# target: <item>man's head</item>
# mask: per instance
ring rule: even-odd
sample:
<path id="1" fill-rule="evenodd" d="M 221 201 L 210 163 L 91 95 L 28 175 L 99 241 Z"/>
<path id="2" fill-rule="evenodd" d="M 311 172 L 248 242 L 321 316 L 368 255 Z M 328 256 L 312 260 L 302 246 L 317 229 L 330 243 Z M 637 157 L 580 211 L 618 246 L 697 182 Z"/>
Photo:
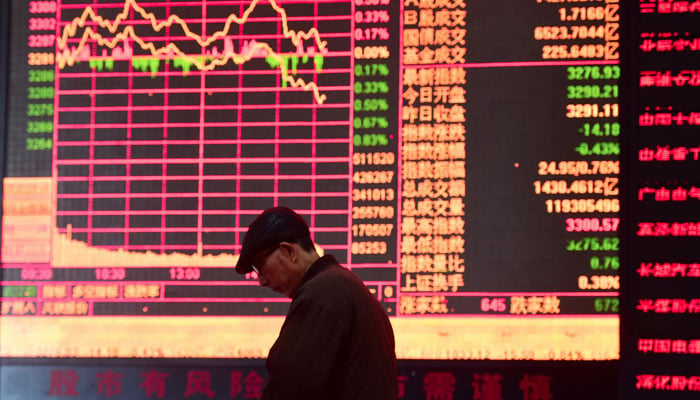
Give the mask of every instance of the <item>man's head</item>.
<path id="1" fill-rule="evenodd" d="M 243 274 L 255 271 L 262 286 L 266 286 L 288 297 L 292 297 L 304 274 L 308 268 L 318 257 L 310 237 L 309 229 L 303 218 L 291 209 L 284 207 L 275 207 L 266 210 L 251 223 L 244 238 L 241 252 L 236 267 L 236 271 Z"/>

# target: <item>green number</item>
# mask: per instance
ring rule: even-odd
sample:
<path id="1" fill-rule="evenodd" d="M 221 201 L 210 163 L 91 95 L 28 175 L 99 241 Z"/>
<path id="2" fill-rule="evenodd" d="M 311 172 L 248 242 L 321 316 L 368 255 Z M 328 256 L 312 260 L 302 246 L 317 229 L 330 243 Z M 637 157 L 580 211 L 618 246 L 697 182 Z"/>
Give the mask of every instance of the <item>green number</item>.
<path id="1" fill-rule="evenodd" d="M 54 99 L 54 88 L 50 86 L 44 86 L 42 87 L 28 87 L 28 99 Z"/>
<path id="2" fill-rule="evenodd" d="M 594 308 L 596 312 L 619 312 L 619 298 L 596 298 L 594 301 Z"/>
<path id="3" fill-rule="evenodd" d="M 31 151 L 35 151 L 48 150 L 52 148 L 52 138 L 26 138 L 26 150 Z"/>
<path id="4" fill-rule="evenodd" d="M 28 79 L 29 82 L 54 82 L 55 80 L 54 70 L 29 70 Z"/>
<path id="5" fill-rule="evenodd" d="M 53 116 L 54 108 L 53 104 L 47 103 L 33 104 L 31 103 L 27 105 L 27 116 L 33 117 L 44 116 Z"/>
<path id="6" fill-rule="evenodd" d="M 27 133 L 53 133 L 53 121 L 27 121 Z"/>

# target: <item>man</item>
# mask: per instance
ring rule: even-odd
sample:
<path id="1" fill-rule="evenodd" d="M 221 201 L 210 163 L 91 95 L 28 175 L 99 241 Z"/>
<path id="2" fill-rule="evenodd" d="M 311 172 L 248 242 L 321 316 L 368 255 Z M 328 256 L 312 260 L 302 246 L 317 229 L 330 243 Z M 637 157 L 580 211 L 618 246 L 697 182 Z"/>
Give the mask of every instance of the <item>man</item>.
<path id="1" fill-rule="evenodd" d="M 307 224 L 302 217 L 288 207 L 274 207 L 266 210 L 252 222 L 245 236 L 236 269 L 241 274 L 256 272 L 261 285 L 293 299 L 277 340 L 271 349 L 266 364 L 270 377 L 263 391 L 262 399 L 347 400 L 380 400 L 397 398 L 396 364 L 393 331 L 384 309 L 355 275 L 339 265 L 334 255 L 319 256 L 314 247 Z"/>

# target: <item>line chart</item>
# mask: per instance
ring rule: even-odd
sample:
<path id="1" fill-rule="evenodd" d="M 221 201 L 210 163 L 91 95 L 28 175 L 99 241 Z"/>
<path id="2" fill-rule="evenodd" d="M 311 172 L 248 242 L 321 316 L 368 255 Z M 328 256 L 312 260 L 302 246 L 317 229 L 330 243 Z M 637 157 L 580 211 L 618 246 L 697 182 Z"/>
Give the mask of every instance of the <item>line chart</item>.
<path id="1" fill-rule="evenodd" d="M 350 193 L 350 159 L 352 144 L 350 129 L 351 41 L 351 5 L 348 1 L 330 0 L 180 1 L 146 2 L 134 0 L 105 3 L 74 0 L 60 2 L 57 13 L 54 143 L 55 220 L 51 264 L 57 267 L 98 265 L 131 267 L 168 265 L 220 267 L 234 264 L 247 224 L 263 209 L 280 204 L 294 208 L 307 218 L 315 239 L 323 248 L 347 258 Z"/>
<path id="2" fill-rule="evenodd" d="M 320 104 L 326 99 L 325 95 L 320 94 L 315 83 L 293 78 L 300 56 L 306 61 L 311 56 L 316 70 L 321 70 L 327 42 L 322 40 L 317 28 L 297 32 L 288 28 L 287 12 L 273 0 L 265 0 L 280 17 L 283 38 L 290 39 L 297 50 L 298 56 L 283 56 L 274 51 L 269 44 L 252 40 L 244 44 L 237 54 L 234 49 L 233 41 L 227 37 L 234 23 L 240 25 L 245 24 L 262 0 L 253 0 L 240 17 L 232 13 L 226 18 L 223 29 L 206 38 L 192 31 L 189 26 L 180 16 L 173 14 L 164 21 L 158 22 L 154 14 L 147 11 L 134 0 L 126 0 L 121 11 L 112 22 L 96 13 L 95 9 L 89 5 L 85 7 L 81 15 L 75 18 L 63 27 L 61 35 L 57 39 L 57 64 L 61 69 L 67 66 L 72 66 L 79 61 L 90 61 L 97 68 L 101 69 L 104 63 L 111 63 L 115 60 L 131 60 L 136 68 L 155 71 L 161 56 L 174 60 L 174 66 L 189 71 L 190 66 L 207 71 L 224 65 L 231 61 L 238 65 L 249 61 L 254 57 L 265 57 L 272 68 L 280 68 L 284 84 L 313 91 L 316 99 Z M 224 40 L 223 51 L 215 47 L 203 55 L 195 56 L 183 52 L 174 42 L 158 48 L 152 43 L 147 42 L 137 35 L 133 26 L 126 25 L 120 33 L 118 30 L 131 12 L 136 13 L 150 23 L 155 32 L 159 32 L 175 24 L 181 27 L 186 37 L 192 39 L 204 49 L 219 40 Z M 93 54 L 87 44 L 90 39 L 100 45 L 114 50 L 110 57 L 104 49 L 101 57 Z M 155 58 L 149 58 L 142 56 L 135 58 L 132 46 L 126 40 L 131 39 Z M 90 26 L 85 27 L 88 20 L 116 35 L 109 40 Z M 77 44 L 73 46 L 69 46 L 69 39 L 76 36 L 78 28 L 85 28 Z M 316 46 L 303 49 L 304 41 L 311 39 Z M 116 47 L 123 41 L 123 48 Z"/>

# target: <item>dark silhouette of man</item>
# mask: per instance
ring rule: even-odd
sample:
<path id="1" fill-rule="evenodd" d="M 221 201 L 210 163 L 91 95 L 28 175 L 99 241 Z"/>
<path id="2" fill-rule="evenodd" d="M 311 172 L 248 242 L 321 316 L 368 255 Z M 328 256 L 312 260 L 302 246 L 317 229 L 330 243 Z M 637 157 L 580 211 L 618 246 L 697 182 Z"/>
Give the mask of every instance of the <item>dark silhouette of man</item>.
<path id="1" fill-rule="evenodd" d="M 270 350 L 266 365 L 270 377 L 263 391 L 262 399 L 269 400 L 287 399 L 324 400 L 381 400 L 398 398 L 394 334 L 390 322 L 382 306 L 354 274 L 340 265 L 333 255 L 318 256 L 308 226 L 303 218 L 291 209 L 284 207 L 275 207 L 266 210 L 252 222 L 245 236 L 236 269 L 241 274 L 256 272 L 260 285 L 293 299 L 278 338 Z"/>

